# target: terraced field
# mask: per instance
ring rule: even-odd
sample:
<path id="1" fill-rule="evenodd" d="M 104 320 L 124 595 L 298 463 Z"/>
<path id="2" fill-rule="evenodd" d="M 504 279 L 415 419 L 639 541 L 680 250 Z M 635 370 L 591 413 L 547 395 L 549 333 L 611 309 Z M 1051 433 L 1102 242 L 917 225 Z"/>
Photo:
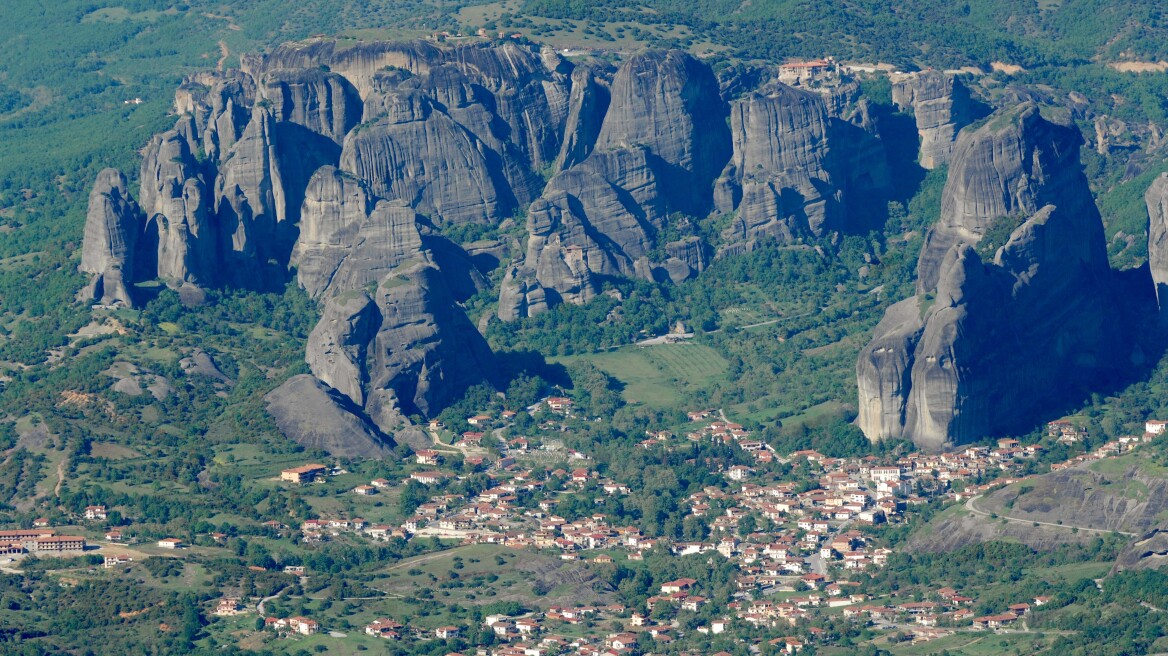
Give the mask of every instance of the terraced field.
<path id="1" fill-rule="evenodd" d="M 563 364 L 587 360 L 623 384 L 622 395 L 627 402 L 643 404 L 655 408 L 664 408 L 674 406 L 690 394 L 705 387 L 726 372 L 727 361 L 709 346 L 691 343 L 682 343 L 641 347 L 625 347 L 612 351 L 558 358 L 552 360 Z"/>

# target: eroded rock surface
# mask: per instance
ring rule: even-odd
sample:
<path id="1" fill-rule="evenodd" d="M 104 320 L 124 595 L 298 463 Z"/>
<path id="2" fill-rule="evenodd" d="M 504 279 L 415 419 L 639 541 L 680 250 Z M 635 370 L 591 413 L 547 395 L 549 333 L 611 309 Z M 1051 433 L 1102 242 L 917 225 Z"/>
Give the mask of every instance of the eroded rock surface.
<path id="1" fill-rule="evenodd" d="M 1029 104 L 1003 112 L 959 140 L 944 193 L 940 221 L 928 232 L 919 263 L 918 295 L 891 306 L 858 360 L 859 426 L 872 439 L 906 437 L 927 450 L 972 441 L 1012 428 L 1038 411 L 1112 377 L 1132 363 L 1130 345 L 1120 337 L 1115 285 L 1106 257 L 1102 224 L 1079 164 L 1077 132 L 1044 119 L 1036 106 Z"/>
<path id="2" fill-rule="evenodd" d="M 391 456 L 393 444 L 385 439 L 376 428 L 361 418 L 360 411 L 343 396 L 320 381 L 309 375 L 297 375 L 265 396 L 268 412 L 273 416 L 280 431 L 287 437 L 311 450 L 322 450 L 335 457 L 358 458 L 382 458 Z"/>
<path id="3" fill-rule="evenodd" d="M 105 169 L 100 173 L 90 195 L 79 271 L 91 275 L 90 282 L 80 294 L 83 298 L 106 304 L 120 303 L 129 306 L 134 305 L 129 286 L 133 281 L 135 249 L 139 232 L 139 208 L 129 192 L 125 176 L 113 169 Z"/>
<path id="4" fill-rule="evenodd" d="M 955 75 L 931 70 L 907 75 L 892 85 L 892 101 L 903 111 L 911 111 L 914 115 L 920 140 L 919 163 L 923 168 L 932 169 L 950 162 L 959 132 L 963 128 L 985 114 L 985 108 L 971 97 L 969 90 Z"/>

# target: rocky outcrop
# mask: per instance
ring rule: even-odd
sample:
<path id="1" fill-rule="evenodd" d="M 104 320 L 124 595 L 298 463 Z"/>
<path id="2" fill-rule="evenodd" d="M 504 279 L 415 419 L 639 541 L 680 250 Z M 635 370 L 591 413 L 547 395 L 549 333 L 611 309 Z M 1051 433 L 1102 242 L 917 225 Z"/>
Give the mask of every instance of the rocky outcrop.
<path id="1" fill-rule="evenodd" d="M 279 123 L 295 125 L 322 136 L 340 145 L 349 131 L 361 121 L 363 105 L 357 90 L 342 76 L 316 68 L 271 71 L 264 76 L 264 83 L 261 89 L 262 96 L 271 103 L 273 115 Z"/>
<path id="2" fill-rule="evenodd" d="M 528 239 L 525 259 L 507 280 L 506 303 L 499 304 L 499 317 L 507 319 L 560 302 L 583 303 L 596 296 L 603 278 L 615 276 L 681 280 L 704 267 L 704 251 L 679 241 L 674 247 L 681 256 L 651 261 L 648 257 L 660 244 L 657 239 L 672 211 L 702 216 L 711 208 L 713 182 L 732 152 L 718 84 L 709 68 L 684 52 L 645 52 L 624 62 L 614 76 L 605 111 L 603 89 L 589 83 L 588 75 L 580 74 L 581 89 L 570 101 L 569 134 L 560 158 L 562 170 L 549 181 L 542 194 L 528 209 Z M 601 111 L 604 116 L 592 146 L 592 134 Z"/>
<path id="3" fill-rule="evenodd" d="M 598 81 L 590 69 L 582 67 L 573 71 L 568 116 L 566 122 L 561 150 L 555 162 L 556 171 L 567 169 L 584 161 L 592 151 L 599 135 L 610 100 L 608 89 Z"/>
<path id="4" fill-rule="evenodd" d="M 892 100 L 902 111 L 914 113 L 920 139 L 919 164 L 926 169 L 934 169 L 949 162 L 959 133 L 962 129 L 985 114 L 985 108 L 971 97 L 969 89 L 955 75 L 930 70 L 923 72 L 910 74 L 895 82 L 892 88 Z"/>
<path id="5" fill-rule="evenodd" d="M 221 239 L 220 256 L 233 283 L 243 286 L 250 286 L 271 276 L 269 263 L 287 262 L 295 234 L 289 211 L 280 164 L 279 148 L 274 137 L 274 117 L 268 108 L 257 107 L 247 128 L 225 157 L 215 184 L 215 210 Z"/>
<path id="6" fill-rule="evenodd" d="M 1103 271 L 1107 265 L 1102 225 L 1080 166 L 1078 156 L 1081 137 L 1075 128 L 1046 121 L 1035 104 L 1027 103 L 998 113 L 977 131 L 963 133 L 956 146 L 942 200 L 941 216 L 929 233 L 918 264 L 918 292 L 927 293 L 936 287 L 941 262 L 950 248 L 959 242 L 977 243 L 990 227 L 1001 227 L 1001 220 L 1009 219 L 1019 224 L 1021 218 L 1032 215 L 1045 205 L 1056 205 L 1080 238 L 1074 248 L 1076 256 L 1084 258 L 1083 266 Z"/>
<path id="7" fill-rule="evenodd" d="M 494 359 L 489 347 L 454 300 L 443 275 L 422 253 L 385 277 L 371 295 L 350 291 L 327 300 L 323 317 L 309 338 L 306 358 L 314 375 L 361 407 L 387 435 L 409 425 L 408 416 L 418 414 L 428 417 L 461 396 L 473 384 L 494 381 Z"/>
<path id="8" fill-rule="evenodd" d="M 859 426 L 872 440 L 905 436 L 927 450 L 967 442 L 1015 428 L 1039 411 L 1112 377 L 1132 362 L 1113 318 L 1117 313 L 1101 223 L 1078 163 L 1078 142 L 1072 129 L 1048 122 L 1034 105 L 1027 105 L 1005 112 L 959 142 L 943 197 L 941 220 L 931 231 L 922 250 L 917 296 L 891 306 L 858 360 Z"/>
<path id="9" fill-rule="evenodd" d="M 1139 536 L 1121 551 L 1116 561 L 1115 568 L 1121 570 L 1159 569 L 1168 563 L 1168 528 L 1156 528 Z"/>
<path id="10" fill-rule="evenodd" d="M 1157 300 L 1162 316 L 1168 316 L 1168 174 L 1161 174 L 1154 181 L 1145 194 L 1145 200 L 1149 216 L 1148 239 L 1148 262 Z"/>
<path id="11" fill-rule="evenodd" d="M 118 303 L 128 306 L 134 305 L 130 287 L 134 280 L 134 264 L 135 250 L 140 228 L 139 207 L 130 194 L 125 176 L 113 169 L 105 169 L 99 174 L 90 195 L 79 271 L 90 274 L 90 282 L 80 294 L 82 298 L 109 305 Z"/>
<path id="12" fill-rule="evenodd" d="M 322 167 L 311 181 L 301 213 L 303 226 L 293 256 L 301 285 L 315 298 L 325 299 L 323 316 L 309 337 L 305 356 L 313 375 L 338 393 L 344 395 L 387 435 L 410 427 L 409 415 L 435 413 L 473 385 L 493 378 L 493 357 L 482 336 L 473 328 L 457 301 L 475 293 L 482 281 L 466 253 L 446 239 L 422 233 L 422 219 L 402 202 L 378 200 L 364 182 L 331 167 Z"/>
<path id="13" fill-rule="evenodd" d="M 535 316 L 549 310 L 547 293 L 539 282 L 535 270 L 522 266 L 511 266 L 504 275 L 499 294 L 497 316 L 504 321 L 512 321 L 520 318 Z"/>
<path id="14" fill-rule="evenodd" d="M 154 137 L 144 151 L 141 175 L 143 209 L 146 216 L 146 238 L 155 248 L 144 248 L 140 258 L 150 273 L 147 278 L 157 277 L 174 283 L 213 283 L 216 270 L 217 246 L 212 219 L 212 201 L 201 173 L 189 135 L 195 132 L 192 120 L 188 117 L 175 129 Z"/>
<path id="15" fill-rule="evenodd" d="M 176 114 L 189 117 L 190 123 L 180 121 L 180 125 L 189 125 L 191 129 L 184 134 L 189 143 L 198 143 L 209 161 L 216 162 L 225 156 L 242 134 L 250 120 L 256 96 L 256 84 L 251 76 L 236 71 L 231 73 L 205 72 L 186 77 L 176 92 L 175 103 Z"/>
<path id="16" fill-rule="evenodd" d="M 338 44 L 323 38 L 278 47 L 265 56 L 242 56 L 240 71 L 191 74 L 175 94 L 175 128 L 157 136 L 144 150 L 140 197 L 144 213 L 128 246 L 103 245 L 96 229 L 85 252 L 124 251 L 115 265 L 82 258 L 105 296 L 126 298 L 132 283 L 161 277 L 190 305 L 205 299 L 203 286 L 280 289 L 292 274 L 326 312 L 311 338 L 307 358 L 315 375 L 359 413 L 387 431 L 406 425 L 405 416 L 435 413 L 469 385 L 491 380 L 491 355 L 459 304 L 488 287 L 488 272 L 503 267 L 498 316 L 510 320 L 543 312 L 558 302 L 587 303 L 614 277 L 680 282 L 706 269 L 715 249 L 698 226 L 715 210 L 738 213 L 731 240 L 746 247 L 765 238 L 793 240 L 852 228 L 844 212 L 848 196 L 880 185 L 879 144 L 855 84 L 843 84 L 817 95 L 763 82 L 764 70 L 744 77 L 737 95 L 764 83 L 764 89 L 728 106 L 710 66 L 681 51 L 652 51 L 626 58 L 618 67 L 598 60 L 573 65 L 548 48 L 513 42 L 448 47 L 426 42 Z M 441 235 L 479 234 L 481 226 L 504 237 L 471 253 Z M 112 210 L 102 215 L 120 236 L 131 221 Z M 528 235 L 511 234 L 522 216 Z M 873 194 L 865 205 L 884 207 Z"/>
<path id="17" fill-rule="evenodd" d="M 188 356 L 179 360 L 180 369 L 188 376 L 200 376 L 212 379 L 217 382 L 230 385 L 234 382 L 220 370 L 209 353 L 200 348 L 195 348 Z"/>
<path id="18" fill-rule="evenodd" d="M 624 62 L 617 71 L 611 84 L 611 100 L 594 150 L 601 152 L 642 147 L 659 161 L 658 175 L 662 181 L 663 195 L 669 198 L 675 210 L 701 216 L 709 207 L 711 186 L 731 154 L 730 137 L 725 120 L 726 112 L 717 81 L 709 67 L 686 53 L 674 50 L 641 53 Z"/>
<path id="19" fill-rule="evenodd" d="M 383 458 L 391 456 L 393 443 L 380 435 L 377 429 L 362 419 L 358 410 L 344 397 L 310 375 L 297 375 L 265 396 L 267 410 L 273 417 L 282 434 L 310 450 L 324 451 L 335 457 L 354 458 Z"/>
<path id="20" fill-rule="evenodd" d="M 418 230 L 416 213 L 402 202 L 379 201 L 364 182 L 331 166 L 318 169 L 309 184 L 301 211 L 300 233 L 291 260 L 297 271 L 298 283 L 315 299 L 332 290 L 347 291 L 363 289 L 378 282 L 391 270 L 404 260 L 417 254 L 422 249 L 422 240 Z"/>
<path id="21" fill-rule="evenodd" d="M 367 351 L 377 332 L 381 319 L 372 300 L 366 294 L 359 292 L 349 292 L 328 301 L 322 316 L 308 339 L 305 358 L 314 376 L 348 398 L 358 406 L 364 406 L 368 375 L 366 364 Z"/>
<path id="22" fill-rule="evenodd" d="M 821 95 L 778 84 L 773 90 L 754 94 L 731 105 L 730 124 L 734 147 L 732 159 L 721 176 L 716 194 L 719 210 L 724 213 L 737 210 L 737 215 L 722 237 L 730 250 L 748 250 L 757 239 L 767 237 L 788 242 L 798 237 L 819 236 L 844 227 L 845 215 L 841 181 L 837 181 L 836 162 L 828 140 L 829 117 Z"/>
<path id="23" fill-rule="evenodd" d="M 511 214 L 515 206 L 515 200 L 499 166 L 490 166 L 491 153 L 481 140 L 458 124 L 453 118 L 435 108 L 432 100 L 418 92 L 393 88 L 385 91 L 380 103 L 387 108 L 381 118 L 353 133 L 346 139 L 340 160 L 342 169 L 369 182 L 375 194 L 388 199 L 402 199 L 423 214 L 446 223 L 485 223 L 498 221 Z"/>
<path id="24" fill-rule="evenodd" d="M 430 416 L 461 396 L 467 388 L 479 382 L 495 380 L 495 365 L 491 349 L 455 301 L 441 272 L 428 261 L 419 261 L 402 267 L 382 281 L 375 292 L 374 300 L 381 317 L 381 326 L 369 355 L 369 383 L 375 389 L 392 391 L 401 409 L 407 415 L 417 413 Z M 387 398 L 382 397 L 383 413 Z"/>

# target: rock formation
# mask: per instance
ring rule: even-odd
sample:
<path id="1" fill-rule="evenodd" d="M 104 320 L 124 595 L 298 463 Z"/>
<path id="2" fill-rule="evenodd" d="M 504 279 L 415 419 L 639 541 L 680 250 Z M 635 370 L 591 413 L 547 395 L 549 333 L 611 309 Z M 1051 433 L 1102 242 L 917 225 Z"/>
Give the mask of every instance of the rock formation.
<path id="1" fill-rule="evenodd" d="M 910 111 L 914 114 L 920 139 L 919 165 L 927 169 L 934 169 L 949 162 L 960 130 L 985 114 L 983 106 L 971 97 L 969 90 L 955 75 L 931 70 L 923 72 L 910 74 L 892 84 L 892 101 L 903 111 Z"/>
<path id="2" fill-rule="evenodd" d="M 331 290 L 359 290 L 378 282 L 404 259 L 415 255 L 423 246 L 416 223 L 418 218 L 414 211 L 401 202 L 378 201 L 364 182 L 333 167 L 326 166 L 318 170 L 309 184 L 301 211 L 300 232 L 292 258 L 292 264 L 297 267 L 298 282 L 313 298 L 321 297 Z"/>
<path id="3" fill-rule="evenodd" d="M 322 387 L 313 392 L 334 416 L 353 411 L 385 433 L 407 424 L 406 416 L 436 413 L 470 385 L 492 380 L 492 354 L 459 304 L 488 287 L 488 272 L 502 267 L 497 316 L 508 321 L 537 314 L 558 303 L 590 301 L 614 277 L 679 282 L 703 272 L 717 248 L 698 227 L 712 212 L 738 212 L 728 238 L 743 249 L 765 239 L 792 240 L 850 230 L 846 198 L 887 184 L 882 149 L 855 84 L 841 84 L 816 95 L 769 82 L 763 68 L 735 83 L 743 99 L 727 104 L 711 67 L 682 51 L 654 51 L 633 55 L 616 66 L 597 60 L 575 65 L 548 48 L 513 42 L 447 47 L 428 42 L 338 44 L 314 38 L 241 59 L 241 70 L 188 75 L 175 94 L 175 127 L 154 137 L 143 150 L 139 212 L 117 172 L 105 173 L 94 188 L 81 269 L 93 276 L 88 297 L 131 304 L 134 283 L 160 279 L 179 291 L 184 303 L 197 304 L 209 286 L 279 289 L 292 275 L 325 310 L 310 339 L 306 359 Z M 471 253 L 442 235 L 470 235 L 484 229 L 500 236 Z"/>
<path id="4" fill-rule="evenodd" d="M 918 295 L 890 307 L 856 366 L 860 408 L 858 424 L 872 440 L 904 436 L 929 449 L 976 440 L 1016 426 L 1036 412 L 1079 391 L 1080 386 L 1105 380 L 1131 361 L 1112 318 L 1117 314 L 1101 222 L 1078 162 L 1079 139 L 1074 129 L 1045 120 L 1036 106 L 1028 104 L 1001 113 L 984 126 L 959 138 L 943 195 L 942 216 L 926 238 L 919 264 Z"/>
<path id="5" fill-rule="evenodd" d="M 422 236 L 421 218 L 402 202 L 378 200 L 365 183 L 332 167 L 321 167 L 309 185 L 301 213 L 301 231 L 293 257 L 299 281 L 312 297 L 325 299 L 323 315 L 309 338 L 305 357 L 315 377 L 363 409 L 387 435 L 409 424 L 406 415 L 434 413 L 462 394 L 468 386 L 493 379 L 493 357 L 482 336 L 474 328 L 457 302 L 476 292 L 478 282 L 467 254 L 444 238 Z M 441 271 L 435 264 L 436 259 L 447 262 Z"/>
<path id="6" fill-rule="evenodd" d="M 672 211 L 701 216 L 711 208 L 713 182 L 732 152 L 718 83 L 709 68 L 686 53 L 653 51 L 634 56 L 620 65 L 613 79 L 605 109 L 605 92 L 586 73 L 573 78 L 583 85 L 570 100 L 569 131 L 560 160 L 562 170 L 549 181 L 542 194 L 528 209 L 528 241 L 524 262 L 506 278 L 498 316 L 509 320 L 560 302 L 583 303 L 595 296 L 604 277 L 620 276 L 653 279 L 680 279 L 704 267 L 704 250 L 674 246 L 697 267 L 676 257 L 652 263 L 646 258 L 658 245 L 657 238 Z"/>
<path id="7" fill-rule="evenodd" d="M 335 457 L 358 458 L 383 458 L 391 455 L 393 443 L 382 437 L 374 427 L 362 419 L 357 409 L 344 397 L 310 375 L 299 375 L 293 377 L 264 397 L 269 411 L 283 434 L 308 449 L 324 451 Z"/>
<path id="8" fill-rule="evenodd" d="M 139 232 L 139 208 L 129 193 L 125 176 L 113 169 L 105 169 L 99 174 L 90 195 L 81 260 L 79 267 L 80 272 L 91 274 L 90 282 L 80 295 L 85 299 L 105 304 L 121 303 L 127 306 L 134 305 L 129 285 L 134 279 L 133 268 L 136 244 Z"/>
<path id="9" fill-rule="evenodd" d="M 1156 178 L 1145 194 L 1145 200 L 1149 216 L 1148 239 L 1148 262 L 1160 311 L 1162 316 L 1168 314 L 1168 172 Z"/>
<path id="10" fill-rule="evenodd" d="M 658 162 L 657 174 L 662 179 L 663 191 L 676 210 L 699 216 L 708 208 L 712 183 L 731 154 L 729 135 L 725 121 L 726 112 L 717 81 L 709 67 L 681 51 L 653 51 L 630 57 L 617 71 L 611 86 L 611 100 L 595 146 L 597 153 L 643 146 Z"/>
<path id="11" fill-rule="evenodd" d="M 819 236 L 844 227 L 843 195 L 828 137 L 828 115 L 822 96 L 777 83 L 773 90 L 754 94 L 731 105 L 730 122 L 734 150 L 732 158 L 722 175 L 716 195 L 720 212 L 730 212 L 737 208 L 737 215 L 723 236 L 729 248 L 746 249 L 761 236 L 787 241 L 803 236 Z"/>
<path id="12" fill-rule="evenodd" d="M 180 122 L 180 127 L 156 136 L 146 147 L 141 168 L 142 202 L 146 218 L 145 234 L 148 242 L 156 247 L 143 249 L 140 258 L 151 275 L 175 283 L 212 283 L 216 271 L 217 245 L 211 218 L 213 203 L 200 171 L 189 136 L 193 132 L 190 120 Z"/>
<path id="13" fill-rule="evenodd" d="M 271 71 L 264 76 L 261 95 L 271 103 L 273 114 L 280 123 L 296 125 L 327 138 L 340 145 L 349 131 L 361 121 L 363 106 L 361 98 L 356 89 L 342 76 L 316 68 Z"/>

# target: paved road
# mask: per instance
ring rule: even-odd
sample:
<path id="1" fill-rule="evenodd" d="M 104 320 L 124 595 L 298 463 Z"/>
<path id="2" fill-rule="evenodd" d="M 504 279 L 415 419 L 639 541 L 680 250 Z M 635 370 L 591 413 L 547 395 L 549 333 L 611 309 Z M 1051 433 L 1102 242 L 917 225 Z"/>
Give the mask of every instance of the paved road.
<path id="1" fill-rule="evenodd" d="M 1012 522 L 1030 524 L 1035 524 L 1065 529 L 1077 529 L 1081 531 L 1106 534 L 1115 533 L 1127 536 L 1135 536 L 1138 534 L 1134 533 L 1111 529 L 1100 529 L 1069 525 L 1065 523 L 1061 524 L 1010 517 L 1006 515 L 998 514 L 998 518 Z M 970 498 L 964 505 L 967 510 L 977 515 L 989 518 L 991 514 L 977 508 L 973 503 L 982 496 L 976 496 Z"/>
<path id="2" fill-rule="evenodd" d="M 289 587 L 286 587 L 281 589 L 274 594 L 270 596 L 262 598 L 258 603 L 256 607 L 258 613 L 261 618 L 265 618 L 264 609 L 265 603 L 280 596 Z"/>

